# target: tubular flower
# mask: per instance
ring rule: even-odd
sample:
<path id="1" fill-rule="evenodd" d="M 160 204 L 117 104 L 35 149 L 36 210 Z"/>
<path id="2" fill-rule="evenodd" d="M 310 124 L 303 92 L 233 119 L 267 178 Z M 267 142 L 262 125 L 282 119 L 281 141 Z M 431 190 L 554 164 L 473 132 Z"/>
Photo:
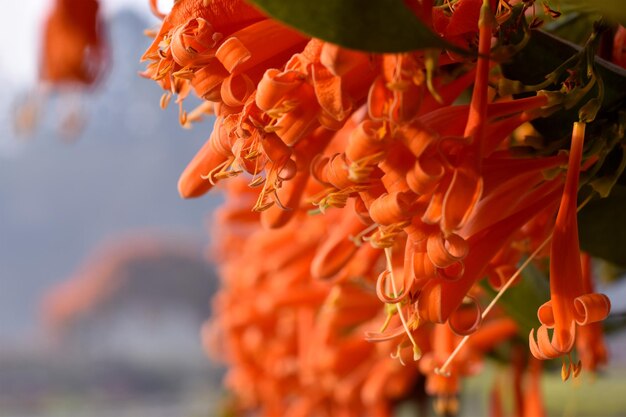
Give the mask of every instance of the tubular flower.
<path id="1" fill-rule="evenodd" d="M 610 309 L 610 300 L 604 295 L 591 292 L 591 288 L 586 288 L 581 267 L 576 213 L 577 209 L 576 197 L 578 190 L 580 167 L 582 158 L 585 129 L 585 123 L 574 123 L 566 183 L 561 201 L 552 239 L 550 273 L 550 288 L 551 300 L 540 307 L 538 311 L 538 318 L 542 324 L 537 333 L 537 342 L 534 337 L 534 329 L 530 334 L 530 350 L 537 359 L 549 359 L 558 357 L 569 353 L 573 347 L 576 339 L 576 327 L 588 325 L 606 319 Z M 554 329 L 551 339 L 547 329 Z"/>
<path id="2" fill-rule="evenodd" d="M 62 84 L 71 83 L 92 84 L 102 72 L 105 59 L 104 42 L 102 36 L 102 23 L 99 19 L 98 14 L 99 5 L 97 0 L 55 0 L 52 11 L 47 18 L 44 29 L 42 61 L 41 65 L 40 80 L 54 84 Z"/>
<path id="3" fill-rule="evenodd" d="M 165 90 L 159 105 L 164 109 L 175 95 L 181 126 L 189 127 L 210 113 L 216 117 L 211 135 L 180 175 L 178 189 L 182 198 L 198 198 L 219 185 L 227 196 L 210 229 L 216 243 L 210 254 L 219 264 L 222 287 L 213 302 L 214 314 L 201 331 L 206 351 L 229 365 L 224 384 L 236 394 L 235 412 L 272 416 L 391 416 L 394 403 L 409 397 L 421 378 L 440 415 L 456 414 L 461 378 L 477 371 L 486 352 L 516 336 L 518 325 L 494 304 L 518 279 L 523 268 L 535 258 L 550 258 L 550 300 L 538 308 L 539 328 L 528 335 L 532 357 L 542 360 L 568 355 L 575 345 L 582 363 L 562 365 L 563 381 L 585 368 L 593 371 L 608 361 L 600 323 L 610 312 L 609 298 L 594 292 L 589 256 L 579 254 L 577 202 L 580 170 L 598 174 L 608 153 L 601 143 L 588 148 L 589 157 L 583 158 L 585 123 L 574 123 L 570 153 L 551 148 L 561 138 L 546 138 L 550 145 L 533 143 L 521 130 L 558 110 L 569 110 L 597 84 L 598 96 L 581 108 L 580 119 L 592 120 L 606 88 L 592 65 L 597 27 L 585 49 L 533 87 L 504 78 L 504 63 L 525 44 L 539 21 L 523 19 L 533 1 L 468 0 L 403 2 L 412 13 L 447 43 L 471 52 L 467 54 L 435 50 L 380 54 L 351 50 L 301 33 L 265 15 L 243 0 L 175 0 L 169 13 L 161 13 L 155 0 L 149 0 L 149 7 L 162 23 L 141 59 L 147 64 L 143 74 Z M 91 84 L 101 73 L 106 60 L 97 0 L 58 0 L 46 23 L 41 75 L 43 82 Z M 109 274 L 115 257 L 90 266 L 93 275 L 67 284 L 47 300 L 49 318 L 60 323 L 87 308 L 115 289 L 116 283 L 101 278 Z M 516 415 L 544 416 L 540 387 L 541 363 L 531 357 L 524 386 L 525 354 L 514 351 Z M 613 62 L 625 67 L 626 30 L 620 25 L 615 31 L 610 55 Z M 484 279 L 499 293 L 487 307 L 482 306 L 486 293 L 480 282 Z M 202 103 L 190 112 L 183 109 L 185 98 L 194 93 Z M 503 414 L 499 388 L 494 390 L 492 415 Z M 571 73 L 558 91 L 541 91 L 556 86 L 566 68 Z M 545 13 L 560 15 L 544 3 Z"/>
<path id="4" fill-rule="evenodd" d="M 236 108 L 241 107 L 253 91 L 253 87 L 260 79 L 265 68 L 276 64 L 281 65 L 304 44 L 306 38 L 277 22 L 267 19 L 253 8 L 242 1 L 214 0 L 205 5 L 203 0 L 183 0 L 175 3 L 169 14 L 163 19 L 163 23 L 152 44 L 141 59 L 151 61 L 143 75 L 156 81 L 168 92 L 179 95 L 179 104 L 193 90 L 202 98 Z M 180 124 L 188 124 L 187 115 L 181 108 Z"/>

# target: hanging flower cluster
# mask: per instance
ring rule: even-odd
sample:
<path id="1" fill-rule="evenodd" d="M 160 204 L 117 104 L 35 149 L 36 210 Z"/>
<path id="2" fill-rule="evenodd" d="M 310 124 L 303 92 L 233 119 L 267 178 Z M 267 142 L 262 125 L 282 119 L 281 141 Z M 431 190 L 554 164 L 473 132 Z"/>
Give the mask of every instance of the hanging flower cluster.
<path id="1" fill-rule="evenodd" d="M 492 305 L 483 311 L 484 290 L 479 284 L 484 276 L 495 290 L 505 291 L 520 273 L 517 266 L 524 256 L 547 256 L 546 245 L 551 239 L 550 300 L 538 309 L 541 327 L 530 335 L 530 353 L 540 360 L 569 355 L 576 342 L 599 330 L 598 322 L 607 317 L 611 305 L 605 295 L 594 293 L 581 267 L 576 218 L 580 170 L 592 167 L 598 158 L 583 155 L 586 119 L 574 125 L 569 152 L 523 156 L 524 138 L 512 134 L 529 122 L 568 106 L 569 95 L 541 91 L 519 98 L 489 86 L 508 81 L 498 74 L 492 42 L 512 13 L 499 2 L 465 0 L 449 9 L 422 2 L 416 13 L 450 43 L 476 50 L 478 58 L 422 51 L 397 54 L 374 54 L 346 49 L 299 33 L 263 15 L 243 1 L 178 0 L 143 57 L 149 63 L 144 75 L 164 87 L 163 107 L 175 94 L 183 126 L 199 120 L 203 113 L 215 113 L 215 125 L 209 139 L 182 174 L 178 187 L 183 198 L 200 197 L 220 182 L 227 191 L 227 203 L 218 213 L 213 232 L 219 254 L 223 287 L 215 302 L 215 315 L 204 331 L 208 349 L 219 352 L 230 367 L 226 380 L 243 409 L 261 409 L 263 415 L 387 415 L 394 399 L 406 396 L 419 374 L 426 378 L 426 392 L 439 398 L 436 407 L 441 413 L 455 413 L 459 377 L 473 373 L 485 352 L 519 332 L 515 324 L 501 310 L 484 320 Z M 603 348 L 581 347 L 581 355 L 590 369 L 607 359 Z M 206 101 L 191 113 L 184 112 L 182 102 L 192 91 Z M 580 373 L 581 364 L 563 366 L 563 378 Z M 471 85 L 470 104 L 454 104 Z M 597 332 L 589 346 L 603 343 Z"/>
<path id="2" fill-rule="evenodd" d="M 165 91 L 160 104 L 165 108 L 173 97 L 179 107 L 179 121 L 185 128 L 213 113 L 216 119 L 210 137 L 181 175 L 178 188 L 183 198 L 201 197 L 218 184 L 227 195 L 211 229 L 215 244 L 212 253 L 218 260 L 223 285 L 214 302 L 214 315 L 202 331 L 206 348 L 229 365 L 225 383 L 235 394 L 234 412 L 258 411 L 266 416 L 328 416 L 390 415 L 395 402 L 407 397 L 422 382 L 440 414 L 456 414 L 460 378 L 476 373 L 486 353 L 505 342 L 518 340 L 522 328 L 495 303 L 518 279 L 522 269 L 534 260 L 549 257 L 550 300 L 538 307 L 539 328 L 530 330 L 528 356 L 514 347 L 517 415 L 541 415 L 540 360 L 563 357 L 562 380 L 607 363 L 600 322 L 610 314 L 609 297 L 594 292 L 589 256 L 580 252 L 577 221 L 578 199 L 581 183 L 599 172 L 609 150 L 585 142 L 586 128 L 600 110 L 605 87 L 593 67 L 593 36 L 584 50 L 549 74 L 544 82 L 530 86 L 505 78 L 499 64 L 515 55 L 528 40 L 529 30 L 541 25 L 533 3 L 498 0 L 416 1 L 406 8 L 450 47 L 399 53 L 373 53 L 349 49 L 304 34 L 268 16 L 242 0 L 177 0 L 169 13 L 162 13 L 153 0 L 149 6 L 163 22 L 142 58 L 148 65 L 142 75 L 157 82 Z M 44 78 L 91 81 L 93 74 L 84 57 L 99 50 L 100 40 L 86 27 L 75 38 L 74 54 L 66 58 L 46 59 Z M 584 104 L 570 136 L 557 147 L 537 145 L 530 123 L 576 106 L 597 84 L 598 96 Z M 616 30 L 610 57 L 623 66 L 624 28 Z M 202 103 L 189 113 L 182 106 L 192 92 Z M 501 415 L 500 388 L 494 388 L 492 414 Z M 94 19 L 96 2 L 74 9 Z M 554 18 L 561 14 L 544 3 L 544 12 Z M 527 362 L 529 382 L 523 390 L 521 383 Z M 497 292 L 496 298 L 486 306 L 490 289 Z M 571 359 L 575 347 L 579 361 Z M 528 25 L 524 14 L 534 16 Z"/>

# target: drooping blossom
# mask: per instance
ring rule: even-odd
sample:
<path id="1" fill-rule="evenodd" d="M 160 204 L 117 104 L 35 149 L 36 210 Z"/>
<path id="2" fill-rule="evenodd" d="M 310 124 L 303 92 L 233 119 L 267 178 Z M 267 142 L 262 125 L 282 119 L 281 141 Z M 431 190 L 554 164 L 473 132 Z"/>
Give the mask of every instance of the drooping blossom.
<path id="1" fill-rule="evenodd" d="M 54 5 L 44 25 L 44 31 L 41 62 L 40 79 L 55 85 L 76 83 L 81 84 L 91 84 L 102 74 L 106 58 L 102 22 L 98 16 L 99 4 L 97 0 L 54 0 Z"/>
<path id="2" fill-rule="evenodd" d="M 575 344 L 577 327 L 584 326 L 604 320 L 608 315 L 610 308 L 610 300 L 603 294 L 593 293 L 591 288 L 585 282 L 581 265 L 577 220 L 577 201 L 580 167 L 582 158 L 585 133 L 585 122 L 574 123 L 565 189 L 563 193 L 552 238 L 550 272 L 550 300 L 541 306 L 538 311 L 538 317 L 542 325 L 538 330 L 536 342 L 533 329 L 529 336 L 531 353 L 538 359 L 550 359 L 569 354 Z M 570 364 L 564 374 L 564 380 L 569 376 Z M 573 370 L 577 375 L 579 366 L 574 365 Z M 551 337 L 548 328 L 554 330 Z"/>

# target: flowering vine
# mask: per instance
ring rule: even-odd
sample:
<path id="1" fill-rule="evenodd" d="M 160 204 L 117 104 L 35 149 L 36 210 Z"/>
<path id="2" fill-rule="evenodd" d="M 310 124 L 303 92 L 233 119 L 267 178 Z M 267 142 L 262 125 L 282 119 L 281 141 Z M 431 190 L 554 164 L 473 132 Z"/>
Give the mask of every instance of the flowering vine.
<path id="1" fill-rule="evenodd" d="M 611 312 L 608 296 L 594 292 L 587 254 L 581 254 L 577 225 L 578 196 L 602 176 L 618 178 L 625 167 L 607 164 L 607 156 L 623 146 L 624 113 L 606 108 L 605 82 L 595 60 L 599 39 L 609 33 L 603 24 L 596 25 L 586 45 L 537 83 L 511 79 L 509 62 L 525 50 L 540 22 L 534 2 L 473 0 L 404 2 L 408 7 L 389 2 L 389 15 L 403 9 L 428 49 L 365 40 L 360 50 L 349 33 L 328 31 L 328 37 L 312 37 L 308 25 L 284 13 L 276 1 L 178 0 L 167 14 L 159 11 L 154 0 L 149 4 L 162 23 L 142 58 L 147 64 L 143 75 L 165 90 L 160 106 L 166 107 L 173 97 L 179 108 L 179 123 L 187 128 L 211 113 L 216 118 L 209 138 L 182 173 L 178 186 L 182 198 L 197 198 L 218 187 L 227 197 L 211 229 L 223 286 L 215 300 L 215 313 L 203 330 L 205 346 L 230 366 L 224 383 L 237 394 L 236 411 L 260 410 L 262 415 L 390 415 L 395 400 L 408 396 L 417 379 L 425 378 L 425 391 L 436 398 L 435 409 L 444 415 L 458 412 L 459 378 L 477 372 L 485 355 L 497 345 L 519 341 L 520 325 L 495 304 L 519 280 L 523 267 L 549 255 L 550 300 L 538 307 L 539 329 L 530 331 L 529 352 L 538 360 L 569 356 L 571 363 L 563 365 L 563 379 L 607 362 L 600 324 Z M 537 361 L 530 359 L 527 409 L 541 414 Z M 544 124 L 575 109 L 572 137 L 552 136 Z M 623 66 L 624 27 L 616 28 L 610 58 Z M 586 137 L 586 125 L 619 132 L 612 141 Z M 184 101 L 192 93 L 203 101 L 192 111 L 184 110 Z M 485 284 L 499 293 L 490 305 L 486 298 Z M 323 1 L 312 12 L 322 15 L 331 7 Z M 560 13 L 545 3 L 544 12 L 556 19 Z M 67 75 L 84 64 L 68 60 Z M 580 361 L 574 364 L 570 355 L 577 345 Z M 88 80 L 88 73 L 77 72 L 75 77 Z M 50 64 L 48 73 L 61 73 Z"/>

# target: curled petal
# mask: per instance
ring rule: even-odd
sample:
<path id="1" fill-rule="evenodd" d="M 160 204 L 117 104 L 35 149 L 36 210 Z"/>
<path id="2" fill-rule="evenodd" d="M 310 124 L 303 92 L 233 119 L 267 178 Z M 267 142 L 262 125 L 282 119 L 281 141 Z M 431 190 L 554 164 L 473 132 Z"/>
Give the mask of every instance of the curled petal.
<path id="1" fill-rule="evenodd" d="M 531 352 L 536 358 L 544 360 L 549 359 L 553 359 L 561 356 L 566 353 L 570 352 L 575 341 L 576 322 L 572 322 L 568 332 L 568 337 L 561 346 L 555 346 L 556 338 L 554 335 L 551 339 L 546 326 L 541 325 L 537 331 L 537 341 L 534 340 L 534 330 L 531 330 L 529 337 L 529 344 Z"/>
<path id="2" fill-rule="evenodd" d="M 574 301 L 574 305 L 576 313 L 576 322 L 582 326 L 592 323 L 604 320 L 608 315 L 610 311 L 611 305 L 609 298 L 606 295 L 597 293 L 590 293 L 592 294 L 587 294 L 577 297 Z"/>
<path id="3" fill-rule="evenodd" d="M 276 69 L 270 69 L 266 71 L 258 85 L 257 92 L 255 96 L 255 102 L 260 109 L 267 112 L 279 106 L 282 100 L 286 99 L 290 94 L 301 86 L 305 79 L 303 75 L 296 71 L 289 71 L 281 72 Z"/>
<path id="4" fill-rule="evenodd" d="M 381 178 L 382 183 L 389 193 L 395 191 L 402 192 L 407 192 L 411 193 L 406 181 L 406 174 L 411 168 L 414 162 L 414 158 L 410 154 L 408 150 L 403 144 L 396 141 L 395 146 L 393 146 L 379 164 L 379 168 L 385 173 Z"/>
<path id="5" fill-rule="evenodd" d="M 404 230 L 408 235 L 412 242 L 417 243 L 424 241 L 430 234 L 438 230 L 438 226 L 428 225 L 421 220 L 417 217 L 413 217 L 410 225 L 406 226 Z"/>
<path id="6" fill-rule="evenodd" d="M 416 278 L 419 279 L 433 278 L 437 276 L 437 269 L 433 264 L 425 251 L 415 251 L 413 255 L 413 271 Z"/>
<path id="7" fill-rule="evenodd" d="M 343 189 L 354 185 L 354 182 L 349 177 L 348 165 L 344 154 L 334 154 L 327 162 L 322 170 L 321 177 L 325 182 L 330 184 L 338 189 Z"/>
<path id="8" fill-rule="evenodd" d="M 466 223 L 482 194 L 482 177 L 477 174 L 473 169 L 466 169 L 460 168 L 455 170 L 451 183 L 446 193 L 443 203 L 441 225 L 444 232 L 449 233 L 460 228 Z"/>
<path id="9" fill-rule="evenodd" d="M 232 73 L 235 68 L 242 63 L 250 59 L 252 55 L 250 51 L 240 40 L 235 37 L 231 37 L 221 44 L 220 48 L 216 52 L 218 60 L 222 63 L 228 72 Z"/>
<path id="10" fill-rule="evenodd" d="M 221 87 L 220 94 L 223 101 L 227 106 L 237 107 L 238 106 L 242 106 L 255 90 L 255 86 L 251 79 L 247 75 L 243 74 L 238 75 L 234 74 L 231 75 L 222 82 Z"/>
<path id="11" fill-rule="evenodd" d="M 553 328 L 555 324 L 554 313 L 552 306 L 552 301 L 549 301 L 540 306 L 537 313 L 539 320 L 542 324 L 548 328 Z"/>
<path id="12" fill-rule="evenodd" d="M 375 120 L 382 120 L 386 115 L 385 110 L 386 110 L 388 101 L 391 97 L 391 93 L 385 86 L 385 82 L 383 78 L 379 76 L 372 84 L 369 90 L 367 103 L 368 107 L 368 112 L 371 118 Z"/>
<path id="13" fill-rule="evenodd" d="M 161 20 L 163 20 L 166 16 L 166 14 L 162 13 L 159 9 L 157 4 L 157 0 L 149 0 L 149 3 L 150 9 L 154 16 Z"/>
<path id="14" fill-rule="evenodd" d="M 287 112 L 278 119 L 276 132 L 281 139 L 287 144 L 291 146 L 295 145 L 298 141 L 307 136 L 317 127 L 317 117 L 320 110 L 312 90 L 309 88 L 300 88 L 299 91 L 308 90 L 298 97 L 298 105 L 294 108 Z"/>
<path id="15" fill-rule="evenodd" d="M 191 83 L 196 93 L 205 100 L 217 102 L 221 101 L 220 87 L 222 82 L 230 75 L 218 60 L 213 60 L 196 71 Z"/>
<path id="16" fill-rule="evenodd" d="M 516 271 L 516 267 L 509 265 L 506 264 L 495 267 L 493 270 L 488 276 L 489 284 L 496 290 L 500 290 L 506 283 Z M 516 279 L 514 283 L 518 280 Z"/>
<path id="17" fill-rule="evenodd" d="M 444 315 L 444 311 L 442 311 L 442 286 L 439 280 L 432 280 L 427 282 L 420 294 L 418 305 L 419 312 L 419 316 L 426 321 L 434 323 L 444 323 L 448 317 Z"/>
<path id="18" fill-rule="evenodd" d="M 208 20 L 217 32 L 226 33 L 232 33 L 243 27 L 250 25 L 264 18 L 258 10 L 241 0 L 213 0 L 207 5 L 204 4 L 207 0 L 184 0 L 186 1 L 175 1 L 170 13 L 164 19 L 162 26 L 153 43 L 143 55 L 142 60 L 148 59 L 158 51 L 161 43 L 171 30 L 184 24 L 191 19 L 200 18 Z"/>
<path id="19" fill-rule="evenodd" d="M 202 18 L 195 18 L 180 26 L 174 30 L 170 46 L 173 59 L 180 65 L 184 67 L 189 66 L 203 66 L 210 62 L 214 57 L 215 47 L 217 43 L 221 38 L 222 34 L 215 32 L 213 26 L 206 20 Z"/>
<path id="20" fill-rule="evenodd" d="M 393 278 L 387 269 L 378 276 L 376 283 L 376 293 L 378 298 L 383 302 L 389 304 L 393 304 L 398 303 L 407 297 L 409 291 L 405 291 L 404 285 L 398 290 L 398 294 L 394 296 L 389 294 L 388 288 L 391 288 L 388 284 L 388 280 Z"/>
<path id="21" fill-rule="evenodd" d="M 480 307 L 476 301 L 472 297 L 468 297 L 465 299 L 469 301 L 468 305 L 463 305 L 453 312 L 450 316 L 448 322 L 451 330 L 455 333 L 462 336 L 468 335 L 474 333 L 480 327 L 482 320 L 481 314 L 482 312 Z"/>
<path id="22" fill-rule="evenodd" d="M 390 225 L 405 221 L 412 216 L 411 196 L 404 193 L 395 192 L 390 194 L 385 194 L 377 198 L 370 206 L 370 216 L 375 222 L 381 225 Z"/>
<path id="23" fill-rule="evenodd" d="M 545 360 L 549 359 L 548 357 L 543 354 L 539 348 L 534 334 L 535 330 L 533 329 L 532 328 L 529 334 L 529 348 L 532 355 L 536 358 L 540 360 Z"/>
<path id="24" fill-rule="evenodd" d="M 454 233 L 444 237 L 443 233 L 434 233 L 427 239 L 427 252 L 430 259 L 434 265 L 440 268 L 445 268 L 464 258 L 468 254 L 469 247 L 465 239 Z"/>
<path id="25" fill-rule="evenodd" d="M 445 169 L 442 163 L 435 157 L 431 157 L 427 157 L 416 160 L 412 170 L 407 173 L 406 180 L 410 189 L 416 193 L 421 195 L 431 193 L 437 186 L 445 173 Z"/>
<path id="26" fill-rule="evenodd" d="M 371 163 L 376 163 L 382 158 L 384 150 L 388 143 L 386 132 L 383 123 L 370 120 L 366 120 L 359 124 L 350 134 L 345 152 L 348 159 L 353 162 L 360 161 L 366 159 Z M 378 153 L 380 157 L 375 157 Z"/>
<path id="27" fill-rule="evenodd" d="M 248 26 L 232 34 L 221 44 L 215 53 L 216 57 L 230 73 L 240 73 L 248 70 L 262 62 L 305 42 L 305 38 L 293 30 L 271 19 L 267 19 Z"/>
<path id="28" fill-rule="evenodd" d="M 341 77 L 335 76 L 329 71 L 321 65 L 313 66 L 313 87 L 319 104 L 328 116 L 337 121 L 341 121 L 345 120 L 352 110 L 352 106 L 349 100 L 344 95 L 342 91 L 342 81 Z"/>
<path id="29" fill-rule="evenodd" d="M 428 147 L 436 141 L 438 137 L 437 133 L 427 128 L 417 120 L 401 126 L 396 133 L 397 138 L 402 141 L 416 158 L 420 157 Z"/>
<path id="30" fill-rule="evenodd" d="M 424 223 L 432 225 L 438 224 L 442 217 L 442 209 L 444 197 L 443 193 L 438 191 L 433 193 L 428 205 L 421 219 Z"/>

